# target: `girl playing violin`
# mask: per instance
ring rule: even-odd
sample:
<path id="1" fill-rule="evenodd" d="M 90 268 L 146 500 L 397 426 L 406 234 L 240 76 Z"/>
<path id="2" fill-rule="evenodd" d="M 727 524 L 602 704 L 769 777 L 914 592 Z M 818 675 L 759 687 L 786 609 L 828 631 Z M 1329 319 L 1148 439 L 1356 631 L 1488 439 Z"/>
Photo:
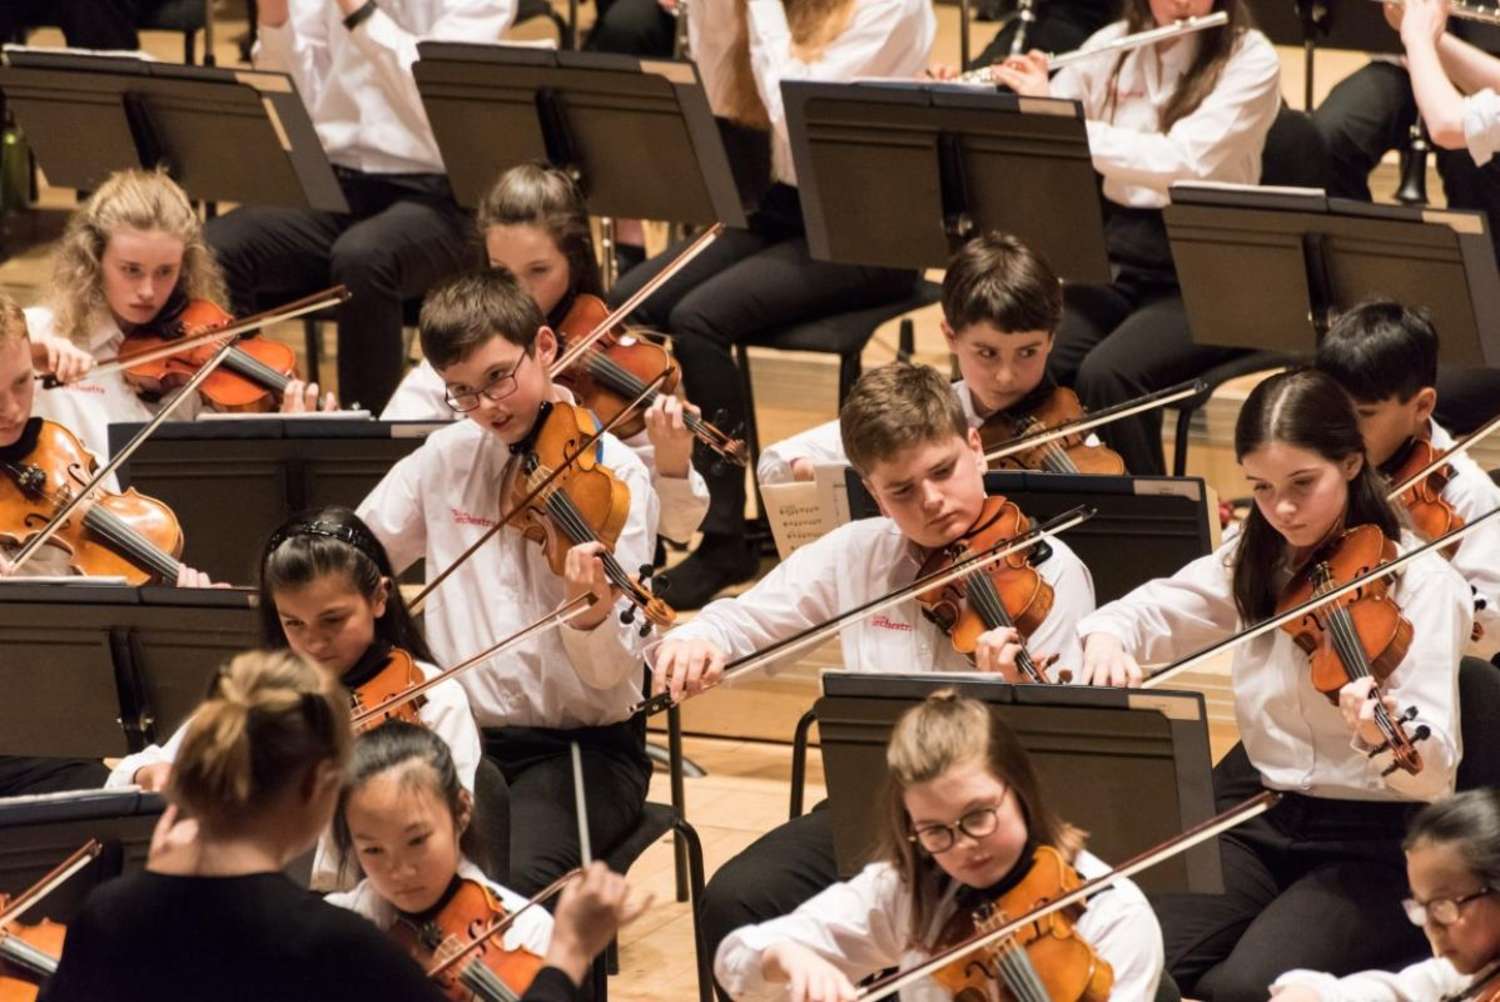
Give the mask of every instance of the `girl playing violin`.
<path id="1" fill-rule="evenodd" d="M 1500 824 L 1500 791 L 1488 787 L 1460 792 L 1424 807 L 1413 819 L 1404 844 L 1407 878 L 1412 896 L 1402 902 L 1408 919 L 1426 934 L 1433 956 L 1397 972 L 1370 970 L 1341 977 L 1307 970 L 1287 971 L 1270 987 L 1275 1002 L 1435 1002 L 1463 997 L 1493 999 L 1500 967 Z M 1483 984 L 1489 987 L 1477 994 L 1463 995 Z"/>
<path id="2" fill-rule="evenodd" d="M 854 998 L 853 983 L 884 969 L 919 962 L 975 931 L 973 913 L 1003 908 L 1013 919 L 1062 889 L 1058 875 L 1088 880 L 1110 869 L 1082 848 L 1085 834 L 1052 813 L 1025 752 L 1014 735 L 985 704 L 944 689 L 907 711 L 895 725 L 888 748 L 884 822 L 877 858 L 852 879 L 830 886 L 788 915 L 735 931 L 719 948 L 714 969 L 719 982 L 735 1000 L 788 999 L 792 1002 L 843 1002 Z M 1107 966 L 1113 979 L 1091 998 L 1138 1002 L 1153 999 L 1162 971 L 1162 935 L 1143 893 L 1127 879 L 1091 899 L 1081 915 L 1070 916 L 1080 947 L 1070 962 L 1085 971 Z M 978 989 L 974 998 L 996 998 L 997 982 L 1016 998 L 1046 997 L 1015 990 L 1010 979 L 1026 979 L 1034 969 L 1030 960 L 1009 963 L 998 976 L 994 957 L 970 958 L 905 991 L 902 998 L 928 1000 L 958 997 L 964 984 Z"/>
<path id="3" fill-rule="evenodd" d="M 124 170 L 111 175 L 71 217 L 53 258 L 53 273 L 45 304 L 28 309 L 27 318 L 39 347 L 58 359 L 53 371 L 66 385 L 39 395 L 39 411 L 48 417 L 53 399 L 83 394 L 100 400 L 102 419 L 78 430 L 94 453 L 108 455 L 107 423 L 148 422 L 159 405 L 148 389 L 133 383 L 127 371 L 117 371 L 94 379 L 86 375 L 95 362 L 112 359 L 128 349 L 133 334 L 178 335 L 183 312 L 193 303 L 222 303 L 226 297 L 221 273 L 202 237 L 202 225 L 186 193 L 162 171 Z M 318 407 L 318 387 L 293 379 L 287 383 L 279 405 L 283 411 L 313 410 Z M 190 421 L 202 407 L 198 399 L 184 402 L 174 416 Z M 327 410 L 335 406 L 331 394 L 322 403 Z"/>
<path id="4" fill-rule="evenodd" d="M 473 827 L 473 798 L 460 781 L 448 748 L 433 732 L 395 719 L 363 735 L 356 743 L 349 777 L 340 796 L 333 831 L 340 858 L 362 879 L 352 891 L 330 895 L 329 902 L 359 912 L 413 952 L 415 958 L 430 963 L 436 951 L 432 938 L 447 938 L 430 930 L 487 922 L 522 909 L 527 900 L 487 878 L 473 862 L 476 832 Z M 504 977 L 513 991 L 523 991 L 546 954 L 553 922 L 545 907 L 528 908 L 485 956 L 505 956 L 505 967 L 517 977 Z"/>
<path id="5" fill-rule="evenodd" d="M 987 445 L 1027 433 L 1026 418 L 1061 391 L 1047 374 L 1047 360 L 1054 344 L 1054 332 L 1062 317 L 1063 285 L 1045 259 L 1018 239 L 992 231 L 968 242 L 949 262 L 943 281 L 941 330 L 963 377 L 951 386 L 970 427 L 979 428 Z M 847 465 L 836 419 L 765 448 L 756 467 L 761 484 L 812 479 L 816 465 Z M 1025 465 L 1053 468 L 1031 460 Z"/>
<path id="6" fill-rule="evenodd" d="M 541 164 L 525 164 L 506 171 L 486 195 L 478 210 L 478 226 L 490 266 L 507 268 L 534 300 L 552 331 L 561 332 L 579 296 L 602 299 L 603 293 L 586 208 L 575 184 L 563 171 Z M 657 528 L 664 537 L 685 543 L 696 530 L 708 506 L 707 485 L 691 464 L 694 437 L 684 423 L 684 413 L 697 415 L 698 407 L 684 403 L 671 393 L 660 393 L 644 414 L 645 430 L 622 439 L 652 472 L 652 484 L 661 502 Z M 463 416 L 446 403 L 444 381 L 425 357 L 403 380 L 381 416 L 383 420 L 449 421 Z M 573 334 L 587 335 L 588 327 Z"/>
<path id="7" fill-rule="evenodd" d="M 376 693 L 397 690 L 436 674 L 438 669 L 397 588 L 384 547 L 357 516 L 346 508 L 328 507 L 291 520 L 272 534 L 264 550 L 260 573 L 261 640 L 267 649 L 291 649 L 357 695 L 359 709 L 380 701 Z M 472 791 L 481 754 L 479 737 L 463 687 L 451 680 L 428 690 L 402 714 L 434 732 L 451 750 L 458 779 L 466 791 Z M 109 776 L 108 788 L 134 784 L 149 790 L 164 789 L 191 723 L 180 728 L 164 746 L 154 745 L 122 759 Z M 321 842 L 313 873 L 314 887 L 339 887 L 339 856 Z"/>
<path id="8" fill-rule="evenodd" d="M 1410 804 L 1450 794 L 1461 749 L 1457 713 L 1457 668 L 1473 614 L 1468 587 L 1435 552 L 1407 565 L 1385 594 L 1412 628 L 1409 647 L 1376 691 L 1373 672 L 1357 678 L 1360 655 L 1376 663 L 1387 651 L 1346 650 L 1351 681 L 1326 693 L 1314 687 L 1310 657 L 1287 630 L 1277 630 L 1236 647 L 1231 674 L 1239 733 L 1261 784 L 1286 794 L 1270 813 L 1221 837 L 1225 896 L 1176 895 L 1158 901 L 1170 971 L 1187 996 L 1220 1002 L 1262 998 L 1271 979 L 1292 965 L 1340 973 L 1403 960 L 1421 948 L 1414 931 L 1390 922 L 1401 891 L 1400 842 Z M 1274 375 L 1252 390 L 1237 420 L 1234 451 L 1253 488 L 1255 503 L 1238 538 L 1166 579 L 1149 582 L 1082 620 L 1085 678 L 1098 684 L 1139 683 L 1141 661 L 1159 662 L 1189 654 L 1273 614 L 1288 587 L 1339 558 L 1333 551 L 1355 530 L 1374 525 L 1387 542 L 1405 549 L 1417 544 L 1385 497 L 1387 486 L 1367 461 L 1353 404 L 1328 375 L 1306 368 Z M 1392 730 L 1421 736 L 1417 770 L 1399 769 L 1378 716 L 1403 717 Z M 1220 798 L 1237 798 L 1224 777 L 1215 776 Z"/>

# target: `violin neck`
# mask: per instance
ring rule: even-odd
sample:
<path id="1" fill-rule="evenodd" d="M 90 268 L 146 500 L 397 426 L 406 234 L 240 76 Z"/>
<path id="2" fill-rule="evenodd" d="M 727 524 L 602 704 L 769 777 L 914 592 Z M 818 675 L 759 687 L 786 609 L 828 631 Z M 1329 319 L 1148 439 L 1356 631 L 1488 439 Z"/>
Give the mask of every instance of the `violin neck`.
<path id="1" fill-rule="evenodd" d="M 127 523 L 100 505 L 90 505 L 82 522 L 87 529 L 108 543 L 110 547 L 135 564 L 150 571 L 162 584 L 172 585 L 176 583 L 180 572 L 180 564 L 174 557 L 158 548 L 138 533 Z"/>
<path id="2" fill-rule="evenodd" d="M 248 353 L 239 348 L 234 348 L 227 355 L 223 364 L 225 368 L 258 384 L 265 387 L 278 395 L 283 394 L 290 380 L 288 376 L 263 363 Z"/>
<path id="3" fill-rule="evenodd" d="M 0 933 L 0 959 L 41 977 L 49 977 L 57 971 L 58 959 L 30 944 L 15 935 L 8 933 Z"/>
<path id="4" fill-rule="evenodd" d="M 557 490 L 548 495 L 547 506 L 555 521 L 574 545 L 598 540 L 597 536 L 567 494 L 561 490 Z M 607 547 L 601 555 L 606 575 L 615 586 L 628 594 L 633 594 L 633 582 Z"/>

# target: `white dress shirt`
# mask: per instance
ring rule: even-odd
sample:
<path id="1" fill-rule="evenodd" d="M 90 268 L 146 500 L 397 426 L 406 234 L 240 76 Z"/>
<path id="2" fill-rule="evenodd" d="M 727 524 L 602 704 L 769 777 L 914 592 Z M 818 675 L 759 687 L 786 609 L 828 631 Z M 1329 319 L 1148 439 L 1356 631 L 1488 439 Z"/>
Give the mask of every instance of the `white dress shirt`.
<path id="1" fill-rule="evenodd" d="M 1472 621 L 1473 604 L 1467 583 L 1441 557 L 1428 553 L 1399 570 L 1390 595 L 1412 626 L 1415 635 L 1406 656 L 1382 687 L 1402 709 L 1416 707 L 1418 717 L 1406 725 L 1408 734 L 1427 724 L 1431 734 L 1417 746 L 1425 766 L 1415 777 L 1399 769 L 1382 778 L 1381 772 L 1392 763 L 1389 751 L 1368 757 L 1369 747 L 1351 734 L 1338 707 L 1313 687 L 1308 658 L 1283 629 L 1235 646 L 1231 672 L 1237 722 L 1243 745 L 1267 787 L 1333 799 L 1384 801 L 1431 801 L 1453 792 L 1455 770 L 1462 753 L 1458 711 L 1457 670 Z M 1148 582 L 1085 618 L 1078 628 L 1083 638 L 1097 632 L 1113 635 L 1143 664 L 1162 664 L 1197 651 L 1236 632 L 1241 626 L 1232 595 L 1232 562 L 1237 540 L 1188 564 L 1174 576 Z M 1419 544 L 1408 532 L 1400 544 L 1403 552 Z"/>
<path id="2" fill-rule="evenodd" d="M 1126 53 L 1118 81 L 1119 96 L 1111 114 L 1108 104 L 1111 72 L 1119 56 L 1103 55 L 1066 66 L 1051 80 L 1050 95 L 1082 102 L 1093 166 L 1103 177 L 1103 192 L 1109 200 L 1128 207 L 1159 208 L 1168 204 L 1168 186 L 1177 181 L 1218 181 L 1253 185 L 1259 181 L 1264 140 L 1280 108 L 1280 61 L 1272 45 L 1257 29 L 1242 33 L 1215 86 L 1196 108 L 1162 133 L 1159 117 L 1191 63 L 1203 39 L 1198 33 L 1184 36 L 1163 53 L 1154 45 Z M 1126 34 L 1126 23 L 1121 20 L 1098 31 L 1084 43 L 1084 50 L 1113 42 Z"/>
<path id="3" fill-rule="evenodd" d="M 828 888 L 807 901 L 789 915 L 736 930 L 720 944 L 715 960 L 715 975 L 730 995 L 741 1002 L 768 1002 L 786 998 L 786 985 L 767 983 L 761 973 L 763 952 L 775 943 L 790 941 L 811 950 L 855 981 L 890 967 L 909 967 L 931 958 L 932 952 L 914 945 L 919 939 L 910 927 L 910 894 L 892 865 L 873 862 L 851 879 Z M 1151 1002 L 1164 967 L 1164 948 L 1159 924 L 1145 896 L 1132 881 L 1125 879 L 1092 897 L 1074 929 L 1113 968 L 1112 1002 Z M 928 977 L 904 989 L 898 996 L 907 1002 L 947 1002 L 952 996 L 934 980 Z M 954 912 L 955 884 L 949 887 L 924 939 L 930 940 Z M 1110 868 L 1085 851 L 1073 863 L 1085 881 L 1106 873 Z"/>
<path id="4" fill-rule="evenodd" d="M 497 43 L 516 15 L 516 0 L 379 0 L 378 8 L 351 31 L 343 26 L 344 14 L 333 0 L 289 0 L 289 20 L 279 27 L 260 26 L 254 60 L 258 68 L 288 72 L 297 87 L 324 148 L 332 163 L 370 173 L 444 173 L 444 166 L 412 73 L 412 65 L 418 60 L 417 43 L 422 40 Z"/>
<path id="5" fill-rule="evenodd" d="M 1500 95 L 1492 89 L 1487 88 L 1462 98 L 1462 122 L 1466 145 L 1476 165 L 1481 167 L 1487 164 L 1500 149 Z"/>
<path id="6" fill-rule="evenodd" d="M 772 171 L 774 179 L 796 185 L 780 82 L 787 80 L 845 82 L 864 77 L 914 78 L 926 68 L 937 30 L 931 0 L 853 0 L 853 10 L 844 29 L 810 63 L 796 55 L 782 0 L 747 0 L 750 59 L 757 89 L 772 126 Z M 689 23 L 689 46 L 701 74 L 712 109 L 724 115 L 733 86 L 733 32 L 738 20 L 734 4 L 746 0 L 695 0 Z"/>
<path id="7" fill-rule="evenodd" d="M 1477 610 L 1475 617 L 1488 634 L 1500 631 L 1500 526 L 1493 520 L 1475 530 L 1460 543 L 1451 563 L 1473 588 L 1476 601 L 1482 601 L 1484 607 Z M 1471 522 L 1500 506 L 1500 488 L 1466 451 L 1449 459 L 1455 474 L 1443 489 L 1442 496 L 1466 522 Z M 1436 450 L 1447 451 L 1454 443 L 1452 436 L 1435 422 L 1430 422 L 1430 443 Z"/>
<path id="8" fill-rule="evenodd" d="M 472 793 L 478 766 L 482 756 L 482 746 L 466 693 L 456 682 L 450 681 L 436 685 L 425 693 L 426 701 L 417 712 L 423 725 L 442 738 L 449 748 L 459 781 Z M 189 721 L 183 723 L 164 745 L 154 744 L 121 759 L 110 772 L 105 784 L 107 790 L 133 785 L 136 771 L 150 765 L 175 762 L 189 725 Z M 341 875 L 340 861 L 330 833 L 325 833 L 318 842 L 315 853 L 311 882 L 315 889 L 326 890 L 338 887 L 346 881 Z M 425 662 L 414 661 L 426 679 L 440 673 L 438 668 Z"/>
<path id="9" fill-rule="evenodd" d="M 1435 1002 L 1457 996 L 1471 985 L 1473 978 L 1460 974 L 1447 959 L 1432 958 L 1407 967 L 1398 972 L 1374 970 L 1358 972 L 1344 977 L 1336 977 L 1327 973 L 1298 969 L 1283 973 L 1272 985 L 1273 991 L 1283 988 L 1296 987 L 1315 991 L 1320 1002 Z"/>
<path id="10" fill-rule="evenodd" d="M 706 482 L 691 462 L 687 478 L 662 476 L 656 469 L 653 446 L 646 431 L 621 440 L 636 453 L 650 473 L 653 487 L 661 504 L 651 545 L 656 533 L 677 542 L 687 542 L 697 530 L 708 510 L 710 499 Z M 456 416 L 446 401 L 446 384 L 427 360 L 423 360 L 408 372 L 380 416 L 383 421 L 454 421 Z"/>
<path id="11" fill-rule="evenodd" d="M 672 631 L 671 637 L 709 639 L 732 661 L 907 585 L 916 579 L 922 555 L 889 518 L 871 518 L 848 523 L 794 552 L 747 592 L 710 603 L 692 621 Z M 847 626 L 840 636 L 845 669 L 865 672 L 974 671 L 974 666 L 922 612 L 915 599 L 910 599 Z M 1026 643 L 1033 657 L 1061 655 L 1048 674 L 1081 664 L 1076 624 L 1095 606 L 1090 572 L 1060 538 L 1046 537 L 1054 552 L 1036 568 L 1054 591 L 1054 606 Z"/>
<path id="12" fill-rule="evenodd" d="M 574 728 L 612 724 L 624 720 L 642 694 L 643 672 L 637 624 L 625 625 L 613 613 L 594 629 L 580 632 L 567 624 L 544 632 L 460 677 L 480 725 Z M 511 454 L 504 441 L 469 419 L 432 433 L 420 448 L 397 463 L 358 508 L 358 513 L 384 545 L 398 574 L 424 556 L 429 577 L 446 568 L 499 518 L 503 504 L 499 489 Z M 436 655 L 445 665 L 458 663 L 551 613 L 566 600 L 564 579 L 552 571 L 539 545 L 508 526 L 464 563 L 429 598 L 424 610 L 425 633 Z M 611 469 L 630 491 L 629 514 L 613 550 L 620 566 L 632 576 L 652 557 L 648 527 L 656 522 L 657 504 L 645 466 L 617 439 L 608 434 L 599 440 L 600 465 Z M 565 390 L 557 388 L 558 397 L 571 400 Z M 621 597 L 616 613 L 628 605 Z"/>
<path id="13" fill-rule="evenodd" d="M 330 904 L 356 912 L 372 922 L 383 932 L 395 925 L 399 917 L 398 911 L 373 888 L 368 879 L 363 879 L 351 890 L 330 894 L 324 899 Z M 549 947 L 553 924 L 552 916 L 541 906 L 526 909 L 502 935 L 501 942 L 506 950 L 526 949 L 544 958 Z M 473 863 L 465 857 L 460 857 L 456 870 L 458 877 L 482 884 L 497 895 L 508 913 L 516 913 L 526 904 L 527 899 L 491 880 Z"/>

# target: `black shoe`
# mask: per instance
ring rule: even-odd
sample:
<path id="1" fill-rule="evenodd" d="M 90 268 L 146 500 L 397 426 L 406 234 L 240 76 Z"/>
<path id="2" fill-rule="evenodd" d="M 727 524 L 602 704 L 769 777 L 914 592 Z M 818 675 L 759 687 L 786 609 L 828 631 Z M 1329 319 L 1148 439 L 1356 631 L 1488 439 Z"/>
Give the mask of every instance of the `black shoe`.
<path id="1" fill-rule="evenodd" d="M 749 555 L 741 543 L 736 553 L 733 548 L 704 545 L 675 566 L 655 577 L 652 590 L 675 610 L 697 609 L 707 604 L 722 588 L 752 580 L 759 570 L 759 562 Z"/>

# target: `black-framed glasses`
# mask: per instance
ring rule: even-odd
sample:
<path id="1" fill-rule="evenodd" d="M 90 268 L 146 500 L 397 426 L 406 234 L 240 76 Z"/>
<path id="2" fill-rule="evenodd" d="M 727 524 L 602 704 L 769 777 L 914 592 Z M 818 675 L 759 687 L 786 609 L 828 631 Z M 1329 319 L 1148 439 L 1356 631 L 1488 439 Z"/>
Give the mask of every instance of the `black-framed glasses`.
<path id="1" fill-rule="evenodd" d="M 999 811 L 1010 791 L 1008 787 L 996 805 L 977 808 L 964 814 L 954 824 L 931 824 L 915 829 L 913 833 L 907 836 L 909 841 L 919 844 L 927 852 L 934 855 L 948 851 L 955 845 L 958 833 L 962 833 L 977 841 L 994 833 L 999 826 Z"/>
<path id="2" fill-rule="evenodd" d="M 1470 894 L 1453 898 L 1442 898 L 1423 903 L 1411 898 L 1403 900 L 1402 905 L 1409 920 L 1414 926 L 1423 927 L 1430 921 L 1433 925 L 1450 926 L 1459 920 L 1463 906 L 1472 901 L 1494 893 L 1494 889 L 1486 886 Z"/>
<path id="3" fill-rule="evenodd" d="M 478 390 L 455 393 L 450 390 L 445 391 L 445 402 L 454 412 L 466 413 L 479 408 L 481 395 L 493 402 L 498 402 L 514 393 L 518 386 L 517 373 L 530 354 L 528 345 L 521 358 L 509 372 L 494 379 Z"/>

